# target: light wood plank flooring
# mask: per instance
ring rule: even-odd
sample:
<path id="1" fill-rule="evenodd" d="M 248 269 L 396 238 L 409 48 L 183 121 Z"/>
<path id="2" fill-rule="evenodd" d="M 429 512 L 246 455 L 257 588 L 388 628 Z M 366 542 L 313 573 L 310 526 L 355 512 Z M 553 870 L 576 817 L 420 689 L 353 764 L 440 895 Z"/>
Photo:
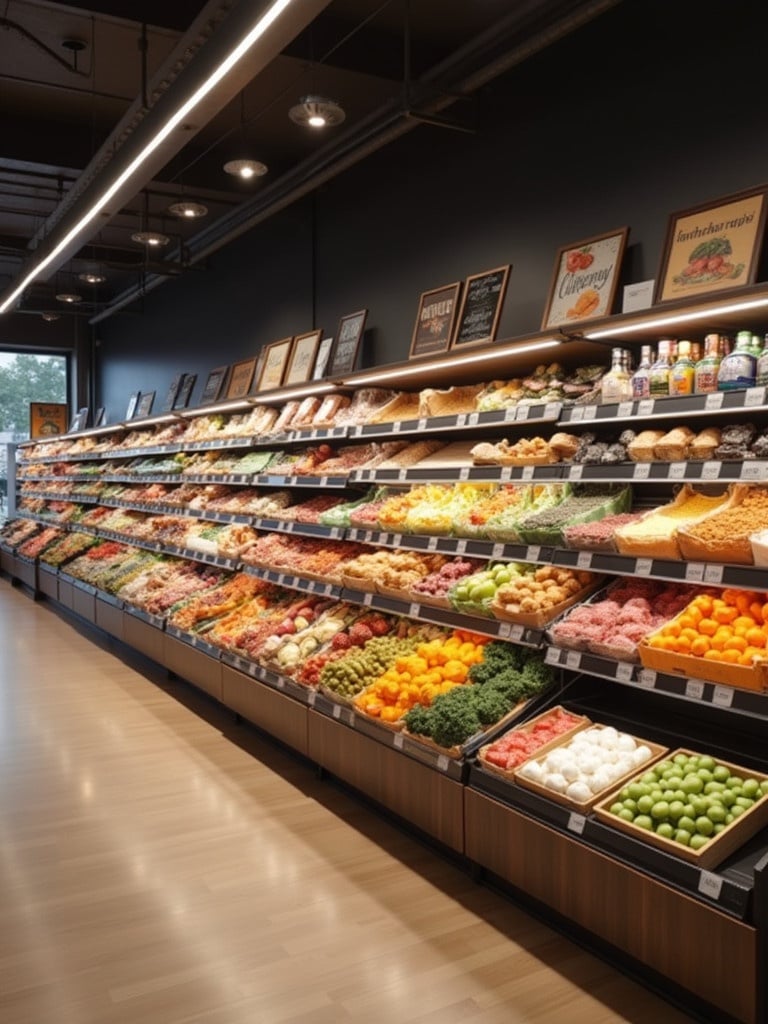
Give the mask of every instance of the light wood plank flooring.
<path id="1" fill-rule="evenodd" d="M 680 1024 L 689 1018 L 472 880 L 464 872 L 336 787 L 182 682 L 169 682 L 151 664 L 73 624 L 47 603 L 38 604 L 0 578 L 0 1020 L 5 1024 L 432 1024 L 482 1024 L 646 1022 Z"/>

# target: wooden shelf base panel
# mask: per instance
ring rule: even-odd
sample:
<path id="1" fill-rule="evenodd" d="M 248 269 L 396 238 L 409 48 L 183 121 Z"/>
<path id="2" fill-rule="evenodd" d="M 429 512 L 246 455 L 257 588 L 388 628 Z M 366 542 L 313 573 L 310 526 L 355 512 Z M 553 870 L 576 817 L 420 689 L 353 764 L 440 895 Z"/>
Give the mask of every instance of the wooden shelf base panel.
<path id="1" fill-rule="evenodd" d="M 123 626 L 123 640 L 127 644 L 153 660 L 159 664 L 164 664 L 164 633 L 156 627 L 125 611 Z"/>
<path id="2" fill-rule="evenodd" d="M 606 856 L 467 787 L 465 794 L 466 857 L 541 903 L 736 1020 L 749 1024 L 757 1024 L 756 1000 L 757 938 L 755 929 Z"/>
<path id="3" fill-rule="evenodd" d="M 222 703 L 244 719 L 279 740 L 306 757 L 309 752 L 308 723 L 308 707 L 239 671 L 227 665 L 222 665 Z"/>
<path id="4" fill-rule="evenodd" d="M 210 656 L 163 632 L 163 655 L 160 661 L 172 672 L 201 689 L 217 700 L 222 701 L 222 663 Z"/>
<path id="5" fill-rule="evenodd" d="M 95 624 L 101 629 L 112 636 L 120 640 L 124 640 L 124 623 L 125 615 L 121 608 L 102 599 L 97 596 L 95 600 Z"/>
<path id="6" fill-rule="evenodd" d="M 464 853 L 463 785 L 383 744 L 309 708 L 309 736 L 308 753 L 311 760 L 335 776 L 455 852 Z"/>

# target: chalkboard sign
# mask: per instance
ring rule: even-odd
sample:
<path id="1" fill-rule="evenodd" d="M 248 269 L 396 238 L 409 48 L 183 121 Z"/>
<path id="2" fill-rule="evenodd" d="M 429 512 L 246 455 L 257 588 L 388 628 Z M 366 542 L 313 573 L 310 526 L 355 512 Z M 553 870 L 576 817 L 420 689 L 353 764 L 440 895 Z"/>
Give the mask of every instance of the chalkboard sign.
<path id="1" fill-rule="evenodd" d="M 197 377 L 197 374 L 187 373 L 183 375 L 181 384 L 176 398 L 174 402 L 173 409 L 180 409 L 188 406 Z"/>
<path id="2" fill-rule="evenodd" d="M 173 409 L 184 375 L 183 373 L 177 373 L 174 377 L 169 387 L 163 407 L 163 411 L 169 411 Z"/>
<path id="3" fill-rule="evenodd" d="M 452 347 L 490 342 L 495 338 L 511 267 L 507 265 L 468 277 L 465 284 L 463 300 L 457 321 L 457 326 Z"/>
<path id="4" fill-rule="evenodd" d="M 446 351 L 449 347 L 454 331 L 458 309 L 459 297 L 462 285 L 460 281 L 422 293 L 413 332 L 410 353 L 410 358 L 431 355 Z"/>
<path id="5" fill-rule="evenodd" d="M 326 373 L 327 377 L 332 378 L 349 373 L 355 368 L 360 343 L 363 335 L 368 310 L 364 309 L 345 316 L 341 318 Z"/>
<path id="6" fill-rule="evenodd" d="M 209 372 L 200 400 L 201 405 L 209 404 L 215 401 L 220 397 L 228 370 L 228 366 L 223 366 L 214 369 Z"/>

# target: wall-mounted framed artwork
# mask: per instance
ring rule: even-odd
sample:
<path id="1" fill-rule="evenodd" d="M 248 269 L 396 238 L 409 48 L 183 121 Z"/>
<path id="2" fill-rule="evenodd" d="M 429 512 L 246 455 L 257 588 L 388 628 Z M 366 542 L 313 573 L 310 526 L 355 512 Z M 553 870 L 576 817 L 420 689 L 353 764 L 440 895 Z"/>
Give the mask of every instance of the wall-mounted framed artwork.
<path id="1" fill-rule="evenodd" d="M 368 314 L 367 308 L 343 316 L 340 320 L 325 374 L 330 379 L 350 373 L 354 370 L 357 360 Z"/>
<path id="2" fill-rule="evenodd" d="M 487 271 L 469 276 L 464 283 L 463 294 L 451 347 L 453 348 L 492 342 L 496 336 L 511 269 L 511 265 L 507 264 Z"/>
<path id="3" fill-rule="evenodd" d="M 457 314 L 462 282 L 454 283 L 424 292 L 420 296 L 409 356 L 411 358 L 436 354 L 448 350 L 453 337 Z"/>
<path id="4" fill-rule="evenodd" d="M 130 394 L 126 411 L 125 418 L 127 420 L 132 419 L 135 414 L 141 395 L 140 391 L 137 391 Z"/>
<path id="5" fill-rule="evenodd" d="M 235 399 L 247 396 L 250 391 L 256 366 L 256 356 L 252 358 L 238 362 L 232 365 L 229 381 L 226 392 L 227 399 Z"/>
<path id="6" fill-rule="evenodd" d="M 334 337 L 327 337 L 322 339 L 318 348 L 311 380 L 319 380 L 324 377 L 334 342 Z"/>
<path id="7" fill-rule="evenodd" d="M 734 194 L 672 214 L 670 218 L 657 281 L 655 302 L 663 302 L 699 296 L 755 283 L 765 224 L 768 186 L 764 186 Z"/>
<path id="8" fill-rule="evenodd" d="M 136 417 L 142 417 L 150 415 L 155 397 L 155 392 L 154 390 L 150 392 L 142 392 L 135 413 Z"/>
<path id="9" fill-rule="evenodd" d="M 229 367 L 227 366 L 221 366 L 210 371 L 206 379 L 200 402 L 201 405 L 209 404 L 219 399 L 224 391 L 224 387 Z"/>
<path id="10" fill-rule="evenodd" d="M 30 420 L 29 433 L 30 439 L 53 436 L 65 433 L 68 427 L 68 408 L 67 403 L 31 402 L 29 408 Z"/>
<path id="11" fill-rule="evenodd" d="M 316 356 L 323 330 L 319 329 L 295 336 L 282 383 L 285 386 L 298 384 L 310 381 L 315 364 Z"/>
<path id="12" fill-rule="evenodd" d="M 263 360 L 258 381 L 256 387 L 257 392 L 276 389 L 281 386 L 293 343 L 293 336 L 270 343 L 265 347 Z"/>
<path id="13" fill-rule="evenodd" d="M 597 318 L 611 313 L 618 283 L 620 270 L 629 231 L 628 226 L 587 239 L 563 246 L 557 252 L 553 274 L 542 322 L 542 330 L 568 326 L 583 320 Z"/>
<path id="14" fill-rule="evenodd" d="M 173 405 L 173 409 L 182 409 L 187 407 L 190 401 L 197 377 L 196 373 L 184 373 Z"/>

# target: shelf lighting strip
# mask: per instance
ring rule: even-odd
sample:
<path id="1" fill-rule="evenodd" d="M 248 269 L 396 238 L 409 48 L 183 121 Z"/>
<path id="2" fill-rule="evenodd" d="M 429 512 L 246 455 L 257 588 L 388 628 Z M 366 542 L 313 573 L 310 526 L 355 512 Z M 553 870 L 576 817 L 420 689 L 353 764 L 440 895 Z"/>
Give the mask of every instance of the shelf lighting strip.
<path id="1" fill-rule="evenodd" d="M 199 104 L 245 55 L 294 0 L 275 0 L 238 43 L 190 97 L 167 120 L 145 146 L 52 250 L 23 277 L 21 281 L 0 306 L 0 314 L 7 312 L 28 285 L 38 277 L 97 216 L 115 194 L 138 170 L 169 135 Z"/>
<path id="2" fill-rule="evenodd" d="M 768 298 L 762 298 L 727 304 L 708 308 L 702 311 L 695 312 L 679 313 L 667 316 L 655 317 L 620 327 L 608 328 L 585 333 L 584 337 L 589 340 L 596 340 L 634 333 L 686 323 L 696 320 L 709 319 L 719 316 L 768 306 Z"/>

